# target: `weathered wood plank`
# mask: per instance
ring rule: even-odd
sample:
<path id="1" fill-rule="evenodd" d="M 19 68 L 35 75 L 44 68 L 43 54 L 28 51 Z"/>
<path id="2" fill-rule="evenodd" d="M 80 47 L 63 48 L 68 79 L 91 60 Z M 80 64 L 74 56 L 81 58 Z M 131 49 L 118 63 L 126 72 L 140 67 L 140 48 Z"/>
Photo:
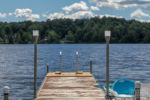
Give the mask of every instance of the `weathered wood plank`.
<path id="1" fill-rule="evenodd" d="M 105 100 L 105 95 L 103 91 L 100 88 L 94 87 L 94 84 L 96 84 L 96 82 L 94 78 L 91 73 L 85 72 L 81 72 L 83 73 L 77 73 L 79 74 L 73 73 L 63 73 L 59 74 L 53 73 L 48 73 L 44 82 L 37 95 L 37 99 L 35 100 Z"/>
<path id="2" fill-rule="evenodd" d="M 88 72 L 78 72 L 77 74 L 72 72 L 68 72 L 62 73 L 57 72 L 55 73 L 48 73 L 47 76 L 52 77 L 92 77 L 92 74 Z"/>

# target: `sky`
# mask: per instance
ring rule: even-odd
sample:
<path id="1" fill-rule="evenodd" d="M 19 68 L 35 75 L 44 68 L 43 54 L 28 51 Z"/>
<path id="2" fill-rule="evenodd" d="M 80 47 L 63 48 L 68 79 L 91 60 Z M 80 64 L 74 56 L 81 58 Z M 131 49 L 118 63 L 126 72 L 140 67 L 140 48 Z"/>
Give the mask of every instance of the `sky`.
<path id="1" fill-rule="evenodd" d="M 48 19 L 52 20 L 54 19 L 65 18 L 76 19 L 87 18 L 91 18 L 97 16 L 100 18 L 102 18 L 104 16 L 109 17 L 124 18 L 128 20 L 133 19 L 143 22 L 150 22 L 150 0 L 0 0 L 0 21 L 7 22 L 15 22 L 28 20 L 35 21 L 44 21 Z"/>

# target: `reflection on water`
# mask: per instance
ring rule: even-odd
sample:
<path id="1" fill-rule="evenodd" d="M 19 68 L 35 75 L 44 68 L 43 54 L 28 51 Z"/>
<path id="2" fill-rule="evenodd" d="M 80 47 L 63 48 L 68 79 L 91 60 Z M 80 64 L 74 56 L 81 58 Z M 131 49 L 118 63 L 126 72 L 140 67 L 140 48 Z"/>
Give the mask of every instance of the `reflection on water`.
<path id="1" fill-rule="evenodd" d="M 46 73 L 46 64 L 50 64 L 50 71 L 58 71 L 59 69 L 59 51 L 63 51 L 63 71 L 69 71 L 67 72 L 75 71 L 75 52 L 79 50 L 79 64 L 80 68 L 78 69 L 85 71 L 89 71 L 89 60 L 92 59 L 93 61 L 93 72 L 95 77 L 101 85 L 105 84 L 105 59 L 106 54 L 105 49 L 105 44 L 53 44 L 47 45 L 49 44 L 44 44 L 42 45 L 38 45 L 38 87 L 39 87 Z M 31 100 L 33 96 L 33 55 L 33 45 L 0 45 L 0 99 L 3 99 L 3 87 L 7 85 L 10 87 L 10 100 Z M 123 78 L 127 78 L 133 80 L 138 80 L 142 82 L 146 83 L 150 82 L 150 78 L 149 80 L 150 74 L 150 45 L 148 44 L 111 44 L 110 47 L 110 82 L 114 82 L 116 79 Z"/>

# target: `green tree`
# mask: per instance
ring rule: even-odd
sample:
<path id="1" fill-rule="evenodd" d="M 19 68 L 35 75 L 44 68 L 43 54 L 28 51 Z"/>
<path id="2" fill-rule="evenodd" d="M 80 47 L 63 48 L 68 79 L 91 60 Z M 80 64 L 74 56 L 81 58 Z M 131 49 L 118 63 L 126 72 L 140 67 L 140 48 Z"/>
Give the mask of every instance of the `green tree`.
<path id="1" fill-rule="evenodd" d="M 59 42 L 60 36 L 57 34 L 56 33 L 54 30 L 49 30 L 51 31 L 47 31 L 48 35 L 48 42 L 51 43 L 59 43 L 60 41 Z"/>
<path id="2" fill-rule="evenodd" d="M 68 34 L 66 35 L 66 39 L 73 42 L 74 41 L 74 37 L 71 31 L 68 31 Z"/>

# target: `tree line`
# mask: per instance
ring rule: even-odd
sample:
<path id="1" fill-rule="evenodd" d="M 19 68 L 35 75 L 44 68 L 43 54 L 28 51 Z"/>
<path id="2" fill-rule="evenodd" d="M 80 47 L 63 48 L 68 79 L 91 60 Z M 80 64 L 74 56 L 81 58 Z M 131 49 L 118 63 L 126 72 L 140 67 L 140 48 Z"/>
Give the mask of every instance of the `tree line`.
<path id="1" fill-rule="evenodd" d="M 95 17 L 94 18 L 86 19 L 78 19 L 74 20 L 70 19 L 60 19 L 50 20 L 38 22 L 25 21 L 21 22 L 0 22 L 0 43 L 19 44 L 33 43 L 32 30 L 37 30 L 37 28 L 40 32 L 39 38 L 38 42 L 41 43 L 103 43 L 105 42 L 104 31 L 107 30 L 111 30 L 111 43 L 150 43 L 150 23 L 135 21 L 137 20 L 126 20 L 123 18 L 117 18 L 105 17 L 101 18 Z"/>

